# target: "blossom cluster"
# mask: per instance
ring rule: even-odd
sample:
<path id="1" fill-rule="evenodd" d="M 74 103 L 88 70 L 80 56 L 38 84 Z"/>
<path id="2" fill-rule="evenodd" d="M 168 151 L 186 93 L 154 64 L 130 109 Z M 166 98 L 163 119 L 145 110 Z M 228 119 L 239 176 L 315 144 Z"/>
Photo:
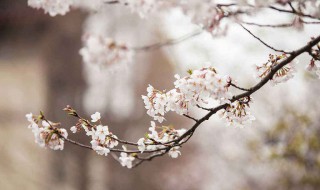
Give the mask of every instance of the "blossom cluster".
<path id="1" fill-rule="evenodd" d="M 150 151 L 154 150 L 158 150 L 165 149 L 167 143 L 176 140 L 183 135 L 186 131 L 186 129 L 181 129 L 177 130 L 175 129 L 171 126 L 156 126 L 155 122 L 151 121 L 151 126 L 149 129 L 150 133 L 145 135 L 145 138 L 140 138 L 138 141 L 138 148 L 141 153 L 142 153 L 146 150 Z M 175 158 L 176 158 L 182 153 L 177 149 L 179 149 L 179 145 L 171 148 L 168 153 L 170 157 Z M 157 129 L 161 129 L 158 133 Z"/>
<path id="2" fill-rule="evenodd" d="M 61 15 L 65 15 L 66 13 L 70 11 L 70 8 L 73 3 L 73 0 L 28 0 L 28 5 L 33 8 L 40 9 L 40 8 L 42 9 L 51 16 Z"/>
<path id="3" fill-rule="evenodd" d="M 320 80 L 320 43 L 317 44 L 317 49 L 311 49 L 309 53 L 312 57 L 311 61 L 310 62 L 307 67 L 307 70 L 311 72 L 313 72 L 317 74 Z"/>
<path id="4" fill-rule="evenodd" d="M 215 100 L 221 103 L 227 103 L 232 96 L 232 95 L 228 90 L 230 77 L 226 76 L 222 76 L 217 73 L 214 68 L 203 68 L 198 70 L 190 71 L 190 75 L 182 78 L 178 75 L 175 75 L 176 81 L 174 82 L 175 88 L 167 92 L 154 89 L 151 85 L 147 88 L 148 96 L 142 96 L 147 110 L 147 114 L 149 115 L 159 122 L 163 122 L 165 113 L 173 111 L 180 115 L 187 114 L 190 106 L 194 107 L 198 105 L 202 106 L 208 104 L 210 100 Z"/>
<path id="5" fill-rule="evenodd" d="M 181 6 L 185 14 L 190 17 L 192 22 L 202 27 L 208 31 L 210 32 L 217 31 L 219 28 L 220 22 L 221 20 L 224 16 L 224 12 L 220 7 L 219 9 L 214 1 L 204 1 L 206 2 L 200 1 L 196 1 L 192 0 L 194 1 L 186 1 L 181 3 Z"/>
<path id="6" fill-rule="evenodd" d="M 90 141 L 93 150 L 97 152 L 97 154 L 107 156 L 111 149 L 117 146 L 118 144 L 117 136 L 112 134 L 109 130 L 108 126 L 105 126 L 101 124 L 101 123 L 97 125 L 93 125 L 89 124 L 89 122 L 84 120 L 80 120 L 79 123 L 78 122 L 76 126 L 71 127 L 70 130 L 74 133 L 75 133 L 82 130 L 83 128 L 86 133 L 87 136 L 91 137 L 91 143 Z M 99 112 L 94 113 L 96 114 L 91 115 L 91 122 L 100 122 L 101 116 Z"/>
<path id="7" fill-rule="evenodd" d="M 130 8 L 132 12 L 136 12 L 140 15 L 139 16 L 143 18 L 148 14 L 155 11 L 155 10 L 159 9 L 164 2 L 162 1 L 164 0 L 120 0 L 119 2 L 124 5 L 129 7 Z"/>
<path id="8" fill-rule="evenodd" d="M 228 105 L 228 106 L 225 110 L 221 110 L 219 114 L 222 118 L 226 119 L 227 122 L 229 126 L 236 126 L 234 127 L 240 126 L 238 127 L 246 126 L 250 125 L 253 120 L 255 120 L 255 117 L 252 115 L 251 114 L 249 110 L 249 102 L 253 102 L 252 101 L 251 97 L 246 97 L 241 99 L 240 99 Z"/>
<path id="9" fill-rule="evenodd" d="M 62 128 L 58 128 L 56 127 L 60 125 L 59 124 L 50 122 L 51 121 L 43 120 L 43 115 L 37 116 L 35 116 L 31 113 L 27 114 L 26 113 L 26 118 L 30 123 L 31 124 L 27 127 L 31 129 L 33 133 L 35 138 L 35 142 L 41 147 L 45 148 L 47 147 L 54 150 L 63 150 L 64 146 L 64 138 L 67 138 L 68 134 L 66 130 Z"/>
<path id="10" fill-rule="evenodd" d="M 84 37 L 84 47 L 80 50 L 80 54 L 81 54 L 85 63 L 98 65 L 102 66 L 103 65 L 111 65 L 115 63 L 119 64 L 131 62 L 133 56 L 133 52 L 124 44 L 118 43 L 114 41 L 115 40 L 109 38 L 105 38 L 101 36 L 93 35 L 89 35 Z"/>
<path id="11" fill-rule="evenodd" d="M 315 60 L 316 59 L 311 59 L 311 60 L 308 66 L 307 65 L 307 70 L 312 72 L 316 73 L 316 74 L 319 78 L 320 80 L 320 62 Z"/>
<path id="12" fill-rule="evenodd" d="M 211 29 L 218 24 L 223 15 L 228 16 L 233 15 L 229 13 L 240 11 L 239 13 L 251 12 L 243 8 L 249 7 L 254 9 L 255 8 L 276 4 L 285 5 L 290 2 L 294 3 L 298 10 L 309 10 L 310 15 L 316 17 L 320 17 L 320 1 L 314 0 L 295 1 L 285 0 L 257 0 L 253 1 L 249 0 L 240 0 L 235 4 L 228 6 L 224 6 L 224 8 L 234 7 L 232 9 L 228 9 L 225 14 L 221 6 L 214 0 L 205 0 L 201 1 L 195 0 L 169 0 L 165 1 L 161 0 L 120 0 L 117 2 L 129 8 L 133 12 L 137 12 L 141 17 L 145 17 L 148 14 L 163 9 L 167 9 L 171 7 L 181 7 L 187 15 L 189 15 L 195 23 L 204 25 Z M 70 11 L 70 6 L 86 8 L 82 6 L 87 6 L 89 11 L 94 3 L 94 7 L 101 6 L 105 3 L 108 4 L 108 1 L 100 0 L 96 0 L 89 3 L 85 1 L 63 0 L 28 0 L 28 6 L 39 9 L 44 9 L 45 13 L 49 13 L 50 16 L 63 15 Z"/>
<path id="13" fill-rule="evenodd" d="M 130 169 L 131 169 L 133 165 L 133 160 L 134 162 L 135 158 L 132 154 L 129 154 L 125 152 L 121 152 L 120 154 L 119 161 L 120 159 L 120 164 L 124 167 L 126 167 Z M 126 146 L 123 145 L 122 147 L 124 151 L 128 151 L 127 150 Z"/>
<path id="14" fill-rule="evenodd" d="M 270 54 L 269 56 L 269 60 L 261 66 L 255 65 L 255 70 L 256 72 L 255 77 L 261 79 L 267 76 L 272 70 L 275 66 L 276 66 L 282 61 L 287 58 L 287 54 L 275 55 Z M 273 76 L 271 80 L 271 84 L 275 85 L 281 83 L 281 82 L 285 82 L 294 77 L 294 73 L 296 72 L 295 66 L 293 62 L 290 62 L 290 63 L 284 66 L 276 72 Z"/>

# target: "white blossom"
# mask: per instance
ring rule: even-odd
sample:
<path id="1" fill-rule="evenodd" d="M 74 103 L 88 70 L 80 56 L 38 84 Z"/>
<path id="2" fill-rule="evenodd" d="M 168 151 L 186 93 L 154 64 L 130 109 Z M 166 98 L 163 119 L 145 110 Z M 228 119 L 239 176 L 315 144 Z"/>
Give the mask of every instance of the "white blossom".
<path id="1" fill-rule="evenodd" d="M 56 128 L 55 125 L 58 125 L 48 121 L 35 119 L 35 115 L 34 117 L 32 113 L 26 115 L 27 120 L 30 122 L 30 125 L 27 127 L 31 129 L 33 133 L 35 138 L 35 142 L 41 147 L 45 148 L 47 147 L 54 150 L 63 150 L 64 146 L 64 139 L 62 138 L 67 138 L 68 134 L 66 130 L 62 128 Z"/>
<path id="2" fill-rule="evenodd" d="M 174 147 L 169 150 L 168 155 L 172 158 L 177 158 L 180 154 L 181 156 L 181 153 L 178 149 L 180 148 L 178 147 Z"/>
<path id="3" fill-rule="evenodd" d="M 181 78 L 179 75 L 175 75 L 176 81 L 174 82 L 175 88 L 167 92 L 161 91 L 154 89 L 150 84 L 147 90 L 147 96 L 141 96 L 145 104 L 145 108 L 147 109 L 147 114 L 151 116 L 155 120 L 161 123 L 165 118 L 165 114 L 170 111 L 173 111 L 180 115 L 184 114 L 188 114 L 189 108 L 194 107 L 198 105 L 206 105 L 210 100 L 214 100 L 223 103 L 227 103 L 232 96 L 232 95 L 228 90 L 228 81 L 230 77 L 218 75 L 213 68 L 205 68 L 197 70 L 190 71 L 190 75 L 186 77 Z"/>
<path id="4" fill-rule="evenodd" d="M 97 113 L 91 115 L 91 120 L 92 118 L 91 122 L 96 122 L 100 120 L 101 118 L 101 114 L 99 112 L 95 112 Z"/>
<path id="5" fill-rule="evenodd" d="M 256 119 L 255 118 L 253 115 L 251 115 L 249 108 L 249 102 L 253 101 L 252 100 L 252 98 L 245 97 L 230 104 L 229 105 L 225 110 L 220 110 L 218 114 L 220 115 L 220 117 L 225 119 L 227 123 L 228 126 L 240 127 L 247 126 L 251 125 L 252 121 Z"/>
<path id="6" fill-rule="evenodd" d="M 132 60 L 133 55 L 133 51 L 128 48 L 125 44 L 117 43 L 113 40 L 109 38 L 105 38 L 101 36 L 93 35 L 85 35 L 84 38 L 84 46 L 79 52 L 83 59 L 84 63 L 96 65 L 101 66 L 106 66 L 114 64 L 121 64 L 130 63 Z"/>
<path id="7" fill-rule="evenodd" d="M 70 129 L 70 130 L 72 133 L 76 133 L 78 129 L 77 128 L 76 126 L 72 126 Z"/>
<path id="8" fill-rule="evenodd" d="M 119 138 L 115 135 L 111 134 L 111 135 L 107 137 L 105 143 L 107 147 L 112 148 L 116 147 L 119 143 L 117 139 Z"/>
<path id="9" fill-rule="evenodd" d="M 122 152 L 121 151 L 119 159 L 122 166 L 125 167 L 130 168 L 128 169 L 132 168 L 132 162 L 136 159 L 131 155 L 126 154 L 128 153 Z M 124 146 L 123 145 L 123 150 L 126 151 L 127 151 L 126 147 Z"/>
<path id="10" fill-rule="evenodd" d="M 286 54 L 278 55 L 271 55 L 270 53 L 268 62 L 262 65 L 258 66 L 256 64 L 255 68 L 256 74 L 255 72 L 255 77 L 261 79 L 262 79 L 268 75 L 271 71 L 272 68 L 276 66 L 282 61 L 287 58 L 287 55 Z M 271 84 L 274 85 L 284 82 L 285 82 L 294 77 L 294 73 L 296 72 L 295 66 L 293 62 L 290 62 L 290 63 L 284 66 L 276 72 L 273 76 L 271 80 Z"/>
<path id="11" fill-rule="evenodd" d="M 33 8 L 40 9 L 40 8 L 42 9 L 51 16 L 61 15 L 65 15 L 66 13 L 70 11 L 70 7 L 74 4 L 73 0 L 28 0 L 28 5 Z"/>
<path id="12" fill-rule="evenodd" d="M 84 124 L 82 124 L 82 127 L 85 131 L 87 136 L 90 136 L 92 140 L 90 141 L 92 149 L 96 151 L 99 155 L 103 155 L 107 156 L 111 149 L 115 147 L 119 144 L 117 136 L 112 134 L 109 130 L 109 127 L 101 124 L 92 126 L 87 126 Z M 101 113 L 97 112 L 96 113 L 91 115 L 92 121 L 92 122 L 96 122 L 100 120 L 101 118 L 100 114 Z"/>
<path id="13" fill-rule="evenodd" d="M 145 150 L 146 148 L 146 147 L 145 143 L 144 145 L 145 139 L 144 138 L 140 138 L 137 143 L 138 145 L 139 152 L 140 150 L 142 154 Z"/>
<path id="14" fill-rule="evenodd" d="M 107 156 L 110 151 L 108 148 L 101 146 L 95 146 L 97 147 L 93 148 L 96 152 L 96 153 L 100 155 L 104 155 Z"/>
<path id="15" fill-rule="evenodd" d="M 163 2 L 163 0 L 120 0 L 120 3 L 130 8 L 132 12 L 136 12 L 140 15 L 139 16 L 143 18 L 148 14 L 155 11 L 156 10 L 160 7 Z"/>
<path id="16" fill-rule="evenodd" d="M 148 150 L 152 151 L 162 149 L 166 147 L 165 144 L 171 141 L 177 140 L 180 137 L 186 132 L 186 129 L 181 129 L 177 130 L 175 129 L 171 126 L 156 126 L 155 122 L 151 121 L 151 125 L 149 128 L 150 133 L 146 134 L 146 138 L 140 138 L 138 141 L 138 149 L 142 152 L 146 150 Z M 158 133 L 157 129 L 161 129 Z"/>
<path id="17" fill-rule="evenodd" d="M 109 135 L 109 131 L 108 126 L 98 125 L 96 128 L 95 135 L 96 139 L 98 139 L 103 143 L 104 143 L 107 135 Z"/>

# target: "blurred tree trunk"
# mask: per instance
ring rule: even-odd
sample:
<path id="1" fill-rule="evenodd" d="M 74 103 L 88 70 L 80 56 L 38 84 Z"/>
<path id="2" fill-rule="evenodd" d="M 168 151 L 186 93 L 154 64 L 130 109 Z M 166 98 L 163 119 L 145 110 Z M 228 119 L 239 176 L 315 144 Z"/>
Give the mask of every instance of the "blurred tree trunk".
<path id="1" fill-rule="evenodd" d="M 74 11 L 65 16 L 52 18 L 49 25 L 46 39 L 43 41 L 45 60 L 47 71 L 46 73 L 47 77 L 48 106 L 46 111 L 53 121 L 59 121 L 62 123 L 62 127 L 69 129 L 76 121 L 67 116 L 62 110 L 67 104 L 69 104 L 77 109 L 81 113 L 83 113 L 82 102 L 82 96 L 85 85 L 82 75 L 82 67 L 81 58 L 78 52 L 81 46 L 82 21 L 85 17 L 78 12 Z M 52 176 L 52 189 L 69 189 L 73 187 L 78 190 L 87 190 L 88 182 L 88 151 L 66 144 L 67 151 L 56 151 L 52 153 L 52 159 L 50 164 Z M 82 139 L 79 137 L 74 139 L 81 141 Z"/>

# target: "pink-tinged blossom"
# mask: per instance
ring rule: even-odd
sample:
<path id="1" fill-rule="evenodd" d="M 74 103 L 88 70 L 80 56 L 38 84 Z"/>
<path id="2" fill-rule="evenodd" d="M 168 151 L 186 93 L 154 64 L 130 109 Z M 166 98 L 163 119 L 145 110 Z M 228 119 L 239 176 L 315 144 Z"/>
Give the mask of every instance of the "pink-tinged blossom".
<path id="1" fill-rule="evenodd" d="M 145 138 L 140 138 L 138 141 L 138 149 L 142 152 L 146 150 L 150 150 L 150 151 L 162 149 L 166 147 L 165 144 L 166 144 L 172 141 L 176 140 L 184 134 L 187 130 L 182 128 L 182 129 L 177 130 L 171 126 L 156 126 L 155 122 L 151 121 L 151 127 L 149 127 L 149 133 L 147 133 Z M 176 147 L 177 150 L 180 147 Z"/>
<path id="2" fill-rule="evenodd" d="M 58 124 L 55 124 L 49 121 L 49 123 L 46 121 L 38 119 L 35 118 L 38 118 L 31 113 L 26 115 L 27 120 L 30 122 L 30 125 L 28 126 L 32 131 L 34 135 L 35 139 L 35 141 L 40 147 L 47 148 L 47 147 L 54 150 L 63 150 L 64 146 L 64 138 L 68 138 L 68 134 L 66 130 L 62 128 L 58 128 L 54 127 Z"/>
<path id="3" fill-rule="evenodd" d="M 214 68 L 203 68 L 198 70 L 190 71 L 190 75 L 182 78 L 178 75 L 175 75 L 176 81 L 174 82 L 175 88 L 167 92 L 161 91 L 154 89 L 150 84 L 147 90 L 147 96 L 141 96 L 145 103 L 145 107 L 147 110 L 147 114 L 151 116 L 155 120 L 161 123 L 165 118 L 165 114 L 170 111 L 176 112 L 178 114 L 188 114 L 189 108 L 194 107 L 198 105 L 207 105 L 210 100 L 214 100 L 223 103 L 227 103 L 232 96 L 232 95 L 228 90 L 228 81 L 230 77 L 226 76 L 222 76 L 217 73 Z"/>
<path id="4" fill-rule="evenodd" d="M 219 112 L 220 117 L 225 119 L 227 123 L 228 126 L 240 127 L 247 126 L 251 125 L 252 121 L 256 119 L 255 118 L 253 115 L 251 115 L 249 108 L 249 103 L 252 102 L 252 99 L 247 97 L 236 101 L 228 105 L 229 106 L 225 109 L 220 111 Z"/>
<path id="5" fill-rule="evenodd" d="M 315 73 L 319 78 L 320 80 L 320 61 L 316 61 L 313 59 L 312 58 L 306 69 L 307 70 L 310 72 Z"/>
<path id="6" fill-rule="evenodd" d="M 287 56 L 286 54 L 278 55 L 271 55 L 270 53 L 268 62 L 265 63 L 261 65 L 256 65 L 255 68 L 256 74 L 255 72 L 255 77 L 259 79 L 262 79 L 268 75 L 271 71 L 271 69 L 278 65 L 280 62 L 287 58 Z M 293 62 L 290 62 L 290 63 L 284 66 L 276 72 L 273 76 L 271 80 L 271 84 L 274 85 L 284 82 L 285 82 L 294 77 L 294 73 L 296 72 L 295 66 Z"/>

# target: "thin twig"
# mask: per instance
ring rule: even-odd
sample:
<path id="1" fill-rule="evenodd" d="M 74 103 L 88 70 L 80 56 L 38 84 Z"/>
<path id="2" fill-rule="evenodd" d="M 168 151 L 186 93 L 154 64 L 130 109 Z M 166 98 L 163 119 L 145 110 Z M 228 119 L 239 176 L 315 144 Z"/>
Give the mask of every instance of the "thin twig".
<path id="1" fill-rule="evenodd" d="M 211 111 L 213 109 L 211 108 L 206 108 L 201 106 L 197 104 L 196 106 L 201 109 L 208 111 Z"/>
<path id="2" fill-rule="evenodd" d="M 241 23 L 248 25 L 256 26 L 260 27 L 264 27 L 277 28 L 292 27 L 293 25 L 293 23 L 276 24 L 261 24 L 257 23 L 249 22 L 242 21 Z"/>
<path id="3" fill-rule="evenodd" d="M 193 117 L 186 114 L 184 114 L 182 115 L 196 122 L 198 122 L 198 119 L 196 119 Z"/>
<path id="4" fill-rule="evenodd" d="M 240 90 L 245 91 L 250 91 L 250 89 L 243 88 L 236 85 L 231 82 L 229 82 L 229 85 L 234 87 Z"/>
<path id="5" fill-rule="evenodd" d="M 187 34 L 179 38 L 175 39 L 170 39 L 166 41 L 153 44 L 145 46 L 139 47 L 127 47 L 130 49 L 136 51 L 146 51 L 153 50 L 161 48 L 165 46 L 169 46 L 174 45 L 187 40 L 193 37 L 200 35 L 203 31 L 203 29 L 201 29 L 191 32 L 193 33 Z"/>
<path id="6" fill-rule="evenodd" d="M 269 48 L 277 52 L 286 53 L 286 54 L 290 54 L 293 52 L 289 52 L 282 50 L 277 49 L 269 45 L 262 40 L 258 37 L 255 35 L 249 30 L 241 24 L 239 25 L 244 29 L 252 36 L 259 41 L 264 45 Z"/>
<path id="7" fill-rule="evenodd" d="M 304 14 L 304 13 L 292 10 L 288 10 L 279 8 L 273 6 L 269 6 L 268 8 L 281 12 L 293 14 L 303 17 L 306 17 L 318 20 L 320 20 L 320 18 L 307 14 Z"/>

